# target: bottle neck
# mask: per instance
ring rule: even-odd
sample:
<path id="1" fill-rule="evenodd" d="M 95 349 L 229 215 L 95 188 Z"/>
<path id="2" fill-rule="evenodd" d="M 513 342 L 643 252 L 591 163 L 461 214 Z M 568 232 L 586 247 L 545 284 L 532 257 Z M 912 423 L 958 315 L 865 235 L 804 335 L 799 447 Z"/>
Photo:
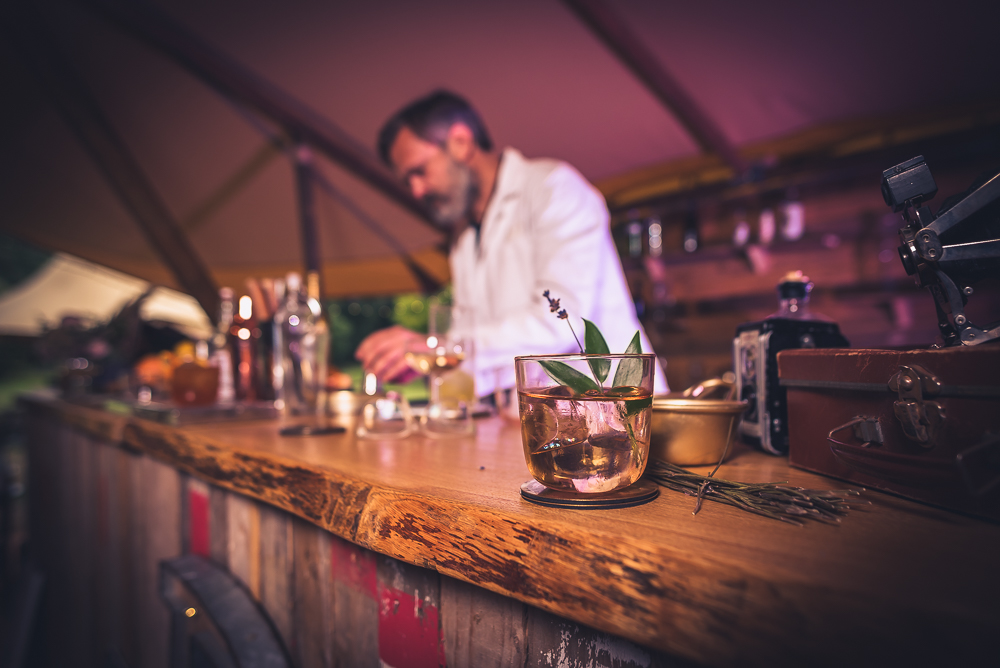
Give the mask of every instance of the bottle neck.
<path id="1" fill-rule="evenodd" d="M 808 321 L 833 322 L 827 317 L 813 311 L 810 306 L 808 296 L 804 299 L 798 299 L 792 298 L 779 300 L 779 310 L 767 316 L 767 319 L 782 319 Z"/>
<path id="2" fill-rule="evenodd" d="M 217 327 L 218 331 L 227 331 L 233 321 L 234 311 L 232 301 L 227 302 L 223 302 L 222 306 L 220 310 L 220 315 Z"/>
<path id="3" fill-rule="evenodd" d="M 318 303 L 320 300 L 320 277 L 318 272 L 308 272 L 306 278 L 306 295 L 308 299 L 316 300 Z"/>
<path id="4" fill-rule="evenodd" d="M 810 314 L 810 310 L 808 297 L 799 299 L 795 298 L 783 299 L 779 300 L 779 309 L 778 313 L 783 314 L 778 317 L 785 317 L 793 319 L 807 319 Z"/>

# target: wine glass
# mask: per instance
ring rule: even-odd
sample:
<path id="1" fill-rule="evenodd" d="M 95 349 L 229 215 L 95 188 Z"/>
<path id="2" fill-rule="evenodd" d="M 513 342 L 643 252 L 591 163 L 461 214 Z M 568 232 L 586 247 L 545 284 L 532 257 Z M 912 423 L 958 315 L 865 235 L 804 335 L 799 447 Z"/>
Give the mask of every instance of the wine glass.
<path id="1" fill-rule="evenodd" d="M 461 366 L 470 353 L 470 345 L 461 328 L 456 326 L 456 311 L 449 306 L 432 304 L 429 310 L 428 337 L 413 342 L 405 351 L 405 360 L 414 370 L 429 377 L 429 400 L 425 414 L 421 418 L 421 426 L 426 434 L 433 437 L 462 436 L 475 432 L 471 417 L 475 396 L 473 379 Z"/>

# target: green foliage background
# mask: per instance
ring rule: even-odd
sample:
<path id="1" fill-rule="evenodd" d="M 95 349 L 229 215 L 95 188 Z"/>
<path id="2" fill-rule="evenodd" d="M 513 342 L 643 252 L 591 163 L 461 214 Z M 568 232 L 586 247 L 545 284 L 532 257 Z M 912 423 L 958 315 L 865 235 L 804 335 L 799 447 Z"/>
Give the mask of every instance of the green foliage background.
<path id="1" fill-rule="evenodd" d="M 450 286 L 433 295 L 423 295 L 419 293 L 406 293 L 392 297 L 330 300 L 326 304 L 331 330 L 332 343 L 331 358 L 334 364 L 342 368 L 348 368 L 355 365 L 354 352 L 366 336 L 378 330 L 394 325 L 399 325 L 418 332 L 426 332 L 428 324 L 428 308 L 431 303 L 451 303 L 451 291 Z"/>

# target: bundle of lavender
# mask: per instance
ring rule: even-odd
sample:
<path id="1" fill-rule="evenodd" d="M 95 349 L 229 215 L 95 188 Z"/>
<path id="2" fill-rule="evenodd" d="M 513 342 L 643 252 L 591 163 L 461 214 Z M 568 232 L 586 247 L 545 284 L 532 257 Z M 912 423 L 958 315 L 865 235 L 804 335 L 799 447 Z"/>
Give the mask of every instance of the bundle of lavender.
<path id="1" fill-rule="evenodd" d="M 645 475 L 664 487 L 697 497 L 693 515 L 698 513 L 705 499 L 730 505 L 752 513 L 802 526 L 807 518 L 836 525 L 850 508 L 847 497 L 860 495 L 857 490 L 813 490 L 788 486 L 783 483 L 742 483 L 696 474 L 672 464 L 652 459 L 648 465 Z"/>

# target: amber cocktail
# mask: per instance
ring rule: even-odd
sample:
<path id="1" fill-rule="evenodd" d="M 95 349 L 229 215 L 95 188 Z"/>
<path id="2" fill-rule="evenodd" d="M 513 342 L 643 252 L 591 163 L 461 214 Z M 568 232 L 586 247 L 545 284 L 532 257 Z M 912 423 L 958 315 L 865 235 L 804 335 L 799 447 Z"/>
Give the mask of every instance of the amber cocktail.
<path id="1" fill-rule="evenodd" d="M 534 479 L 548 488 L 585 494 L 605 493 L 626 487 L 637 481 L 645 469 L 649 451 L 654 354 L 616 355 L 580 355 L 528 356 L 515 358 L 523 448 L 528 467 Z M 595 374 L 593 369 L 604 364 L 602 373 Z M 617 385 L 611 379 L 621 379 L 628 382 Z"/>

